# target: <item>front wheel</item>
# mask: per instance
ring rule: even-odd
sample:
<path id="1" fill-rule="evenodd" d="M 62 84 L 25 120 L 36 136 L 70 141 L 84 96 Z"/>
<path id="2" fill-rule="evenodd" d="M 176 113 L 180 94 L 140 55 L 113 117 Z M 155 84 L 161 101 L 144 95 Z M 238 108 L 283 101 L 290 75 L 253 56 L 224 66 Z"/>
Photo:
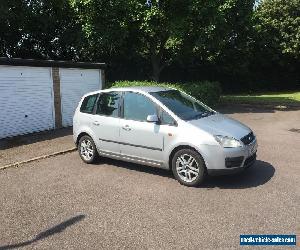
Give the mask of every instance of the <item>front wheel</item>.
<path id="1" fill-rule="evenodd" d="M 98 157 L 98 153 L 94 142 L 90 136 L 85 135 L 80 138 L 78 145 L 78 151 L 81 158 L 85 163 L 91 163 L 95 162 Z"/>
<path id="2" fill-rule="evenodd" d="M 188 186 L 198 186 L 204 181 L 206 174 L 205 164 L 201 156 L 195 151 L 191 149 L 181 149 L 175 153 L 173 158 L 172 161 L 172 171 L 176 179 L 182 184 Z"/>

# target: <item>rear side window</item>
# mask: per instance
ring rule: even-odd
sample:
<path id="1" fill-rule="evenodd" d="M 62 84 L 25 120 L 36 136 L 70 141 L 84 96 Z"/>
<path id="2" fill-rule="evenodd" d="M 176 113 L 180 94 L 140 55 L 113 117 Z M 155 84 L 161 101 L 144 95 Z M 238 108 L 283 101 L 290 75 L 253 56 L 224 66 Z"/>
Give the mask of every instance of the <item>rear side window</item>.
<path id="1" fill-rule="evenodd" d="M 98 101 L 97 106 L 96 114 L 101 115 L 113 117 L 118 117 L 119 115 L 119 107 L 120 93 L 118 92 L 110 92 L 106 93 L 101 93 Z"/>
<path id="2" fill-rule="evenodd" d="M 93 112 L 94 107 L 98 96 L 98 94 L 94 94 L 96 95 L 92 95 L 85 97 L 80 108 L 80 112 L 85 113 L 92 114 Z"/>

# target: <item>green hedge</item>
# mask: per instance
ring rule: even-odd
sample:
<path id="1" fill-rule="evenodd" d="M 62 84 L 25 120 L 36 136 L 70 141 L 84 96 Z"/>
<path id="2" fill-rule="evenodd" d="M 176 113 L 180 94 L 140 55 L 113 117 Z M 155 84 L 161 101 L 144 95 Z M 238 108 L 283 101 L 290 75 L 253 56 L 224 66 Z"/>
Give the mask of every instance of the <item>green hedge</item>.
<path id="1" fill-rule="evenodd" d="M 109 87 L 117 87 L 140 86 L 157 86 L 172 87 L 183 91 L 201 101 L 209 106 L 213 107 L 217 105 L 218 104 L 220 100 L 221 90 L 220 84 L 218 82 L 214 82 L 204 81 L 200 82 L 178 83 L 162 83 L 143 81 L 118 81 L 109 85 Z"/>

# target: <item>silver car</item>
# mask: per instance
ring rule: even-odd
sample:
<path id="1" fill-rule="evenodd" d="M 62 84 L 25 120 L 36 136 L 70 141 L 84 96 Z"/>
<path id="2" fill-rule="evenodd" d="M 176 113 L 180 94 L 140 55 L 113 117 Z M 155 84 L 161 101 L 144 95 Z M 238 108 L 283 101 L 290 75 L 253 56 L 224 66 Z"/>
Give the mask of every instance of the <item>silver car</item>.
<path id="1" fill-rule="evenodd" d="M 189 186 L 196 186 L 201 184 L 207 175 L 234 173 L 241 171 L 253 164 L 256 160 L 257 142 L 254 133 L 245 125 L 233 119 L 227 117 L 213 110 L 201 102 L 183 92 L 171 88 L 155 87 L 129 87 L 109 89 L 93 92 L 83 96 L 75 112 L 73 123 L 73 136 L 81 158 L 85 163 L 92 163 L 101 156 L 172 170 L 175 177 L 180 183 Z"/>

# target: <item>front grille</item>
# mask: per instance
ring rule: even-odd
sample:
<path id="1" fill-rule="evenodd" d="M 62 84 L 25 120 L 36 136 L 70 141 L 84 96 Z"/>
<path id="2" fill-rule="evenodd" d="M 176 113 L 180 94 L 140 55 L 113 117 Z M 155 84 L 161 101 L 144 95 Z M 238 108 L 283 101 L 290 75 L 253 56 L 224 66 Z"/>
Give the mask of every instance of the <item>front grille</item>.
<path id="1" fill-rule="evenodd" d="M 245 168 L 246 167 L 251 165 L 255 162 L 256 158 L 256 153 L 246 159 L 244 163 Z"/>
<path id="2" fill-rule="evenodd" d="M 252 131 L 251 133 L 250 133 L 242 138 L 241 137 L 241 141 L 246 145 L 249 145 L 251 143 L 255 140 L 255 137 Z"/>
<path id="3" fill-rule="evenodd" d="M 240 167 L 243 161 L 244 157 L 242 156 L 240 157 L 234 157 L 226 158 L 225 161 L 225 165 L 227 168 Z"/>

